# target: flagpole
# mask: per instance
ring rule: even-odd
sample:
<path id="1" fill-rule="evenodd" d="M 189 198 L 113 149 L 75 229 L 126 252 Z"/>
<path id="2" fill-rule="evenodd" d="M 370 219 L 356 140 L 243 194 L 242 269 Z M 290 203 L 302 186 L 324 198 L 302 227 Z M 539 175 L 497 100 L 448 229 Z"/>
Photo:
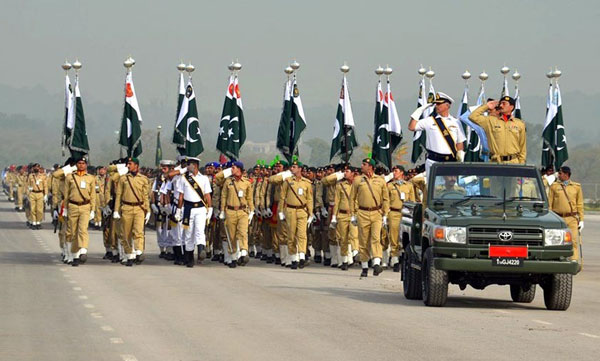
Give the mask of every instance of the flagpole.
<path id="1" fill-rule="evenodd" d="M 135 60 L 130 56 L 128 56 L 128 57 L 123 63 L 123 65 L 126 69 L 126 74 L 124 88 L 124 104 L 124 108 L 127 101 L 127 79 L 130 72 L 131 74 L 132 68 L 135 64 Z M 120 143 L 120 138 L 119 140 L 119 144 L 121 148 L 120 153 L 122 159 L 123 150 L 124 146 Z M 127 155 L 129 156 L 131 149 L 127 148 Z M 120 131 L 119 137 L 123 136 Z"/>
<path id="2" fill-rule="evenodd" d="M 346 75 L 349 71 L 350 69 L 346 62 L 344 62 L 344 64 L 340 67 L 340 71 L 343 73 L 342 86 L 342 91 L 344 95 L 344 99 L 343 102 L 346 102 L 345 96 L 346 90 L 347 81 L 346 80 Z M 345 125 L 345 123 L 343 127 L 344 135 L 344 159 L 346 163 L 349 163 L 348 147 L 348 143 L 347 130 Z M 344 107 L 344 113 L 346 110 L 344 105 Z M 346 116 L 345 112 L 344 114 L 344 118 Z"/>
<path id="3" fill-rule="evenodd" d="M 500 70 L 500 71 L 503 76 L 503 88 L 501 93 L 501 97 L 502 97 L 506 95 L 510 95 L 508 93 L 507 78 L 507 74 L 508 74 L 510 70 L 505 64 Z"/>
<path id="4" fill-rule="evenodd" d="M 294 71 L 292 73 L 294 82 L 292 82 L 290 88 L 291 94 L 292 110 L 294 107 L 294 88 L 296 81 L 296 74 L 300 66 L 299 62 L 294 59 L 289 67 Z M 294 140 L 296 137 L 296 129 L 297 131 L 296 123 L 296 119 L 294 119 L 294 122 L 290 124 L 293 129 L 291 129 L 290 134 L 291 139 L 289 140 Z M 295 152 L 299 154 L 298 143 L 294 141 L 294 145 L 293 149 L 290 149 L 290 162 L 295 154 Z"/>
<path id="5" fill-rule="evenodd" d="M 552 78 L 554 81 L 554 88 L 552 94 L 552 102 L 556 102 L 557 112 L 558 114 L 558 94 L 559 90 L 558 85 L 558 80 L 562 73 L 556 66 L 555 69 L 552 73 Z M 556 170 L 563 164 L 558 164 L 559 162 L 558 158 L 558 154 L 557 154 L 560 149 L 558 147 L 558 127 L 557 125 L 555 132 L 554 140 L 556 149 L 555 149 L 553 162 Z"/>
<path id="6" fill-rule="evenodd" d="M 68 114 L 68 100 L 66 96 L 65 99 L 65 103 L 64 122 L 62 128 L 61 144 L 62 148 L 62 155 L 64 158 L 65 154 L 65 149 L 66 141 L 65 136 L 66 136 L 65 132 L 65 128 L 67 120 Z M 69 71 L 72 67 L 72 66 L 65 58 L 65 62 L 61 65 L 61 67 L 65 72 L 65 77 L 68 78 L 68 75 Z M 71 96 L 70 91 L 70 89 L 65 89 L 65 93 L 66 95 L 68 91 L 69 93 L 69 97 Z M 69 82 L 70 84 L 70 79 Z"/>
<path id="7" fill-rule="evenodd" d="M 387 150 L 389 162 L 390 162 L 389 167 L 390 172 L 393 164 L 392 156 L 391 138 L 390 130 L 389 126 L 391 117 L 389 115 L 391 108 L 391 99 L 390 76 L 393 70 L 388 64 L 384 70 L 384 74 L 386 75 L 387 86 L 386 93 L 389 98 L 387 99 L 388 105 L 387 109 L 388 113 L 387 119 L 388 121 L 388 146 Z"/>

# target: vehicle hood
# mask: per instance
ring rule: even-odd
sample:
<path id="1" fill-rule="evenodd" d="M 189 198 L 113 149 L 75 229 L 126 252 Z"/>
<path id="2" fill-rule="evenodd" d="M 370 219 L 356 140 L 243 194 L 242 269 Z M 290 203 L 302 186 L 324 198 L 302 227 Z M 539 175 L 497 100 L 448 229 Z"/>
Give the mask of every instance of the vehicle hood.
<path id="1" fill-rule="evenodd" d="M 506 218 L 503 217 L 504 212 L 502 208 L 499 209 L 495 208 L 481 208 L 474 214 L 469 206 L 464 208 L 456 208 L 433 211 L 435 217 L 439 217 L 438 223 L 444 223 L 449 226 L 493 225 L 533 226 L 547 228 L 566 228 L 566 223 L 557 215 L 553 212 L 546 209 L 539 212 L 525 208 L 521 214 L 515 209 L 506 209 Z"/>

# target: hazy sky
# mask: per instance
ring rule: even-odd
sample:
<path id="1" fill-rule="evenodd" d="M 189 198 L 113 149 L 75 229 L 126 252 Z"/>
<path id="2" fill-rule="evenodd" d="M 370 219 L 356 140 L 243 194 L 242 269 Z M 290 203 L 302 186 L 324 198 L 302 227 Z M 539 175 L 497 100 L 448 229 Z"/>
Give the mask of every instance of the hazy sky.
<path id="1" fill-rule="evenodd" d="M 350 66 L 349 81 L 353 101 L 372 101 L 376 79 L 373 70 L 378 64 L 394 67 L 392 82 L 396 98 L 416 98 L 418 64 L 432 67 L 437 74 L 434 80 L 436 88 L 458 98 L 464 85 L 459 75 L 467 68 L 474 76 L 470 83 L 473 94 L 480 84 L 475 76 L 485 69 L 491 76 L 487 86 L 491 93 L 499 93 L 502 79 L 499 70 L 504 64 L 522 73 L 521 88 L 523 95 L 545 95 L 547 84 L 544 74 L 550 66 L 558 65 L 563 72 L 561 87 L 564 92 L 578 90 L 589 93 L 599 93 L 597 64 L 600 57 L 600 1 L 513 0 L 493 1 L 312 1 L 259 1 L 166 1 L 118 0 L 87 1 L 55 0 L 51 1 L 3 0 L 0 14 L 2 61 L 0 83 L 18 87 L 42 86 L 52 93 L 62 93 L 63 73 L 59 66 L 67 58 L 72 62 L 76 56 L 84 63 L 81 77 L 83 94 L 90 102 L 121 102 L 124 77 L 123 60 L 130 54 L 135 58 L 134 79 L 140 102 L 169 101 L 175 102 L 177 72 L 175 66 L 182 60 L 195 64 L 194 82 L 200 107 L 215 113 L 220 112 L 228 73 L 226 66 L 235 57 L 244 65 L 239 79 L 246 108 L 280 107 L 285 66 L 295 57 L 301 64 L 298 79 L 305 107 L 337 103 L 341 74 L 338 67 L 346 60 Z M 413 109 L 400 110 L 406 118 Z"/>

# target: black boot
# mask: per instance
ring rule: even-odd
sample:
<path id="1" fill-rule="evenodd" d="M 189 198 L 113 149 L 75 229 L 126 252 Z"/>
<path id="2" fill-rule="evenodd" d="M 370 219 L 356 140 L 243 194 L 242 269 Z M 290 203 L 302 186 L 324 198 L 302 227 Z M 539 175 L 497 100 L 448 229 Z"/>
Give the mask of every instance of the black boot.
<path id="1" fill-rule="evenodd" d="M 378 264 L 373 266 L 373 274 L 374 276 L 378 276 L 379 274 L 383 272 L 383 268 Z"/>
<path id="2" fill-rule="evenodd" d="M 302 258 L 299 262 L 299 268 L 302 269 L 307 265 L 307 262 L 303 259 Z"/>
<path id="3" fill-rule="evenodd" d="M 393 267 L 393 272 L 400 272 L 400 269 L 401 263 L 400 262 L 396 263 Z"/>
<path id="4" fill-rule="evenodd" d="M 175 246 L 173 247 L 174 255 L 174 265 L 181 265 L 182 263 L 182 250 L 180 246 Z"/>
<path id="5" fill-rule="evenodd" d="M 212 261 L 214 262 L 219 261 L 219 255 L 215 253 L 212 257 L 211 260 Z"/>
<path id="6" fill-rule="evenodd" d="M 324 259 L 323 266 L 330 266 L 331 264 L 331 258 L 327 258 L 327 257 Z"/>
<path id="7" fill-rule="evenodd" d="M 74 258 L 71 264 L 71 266 L 76 267 L 80 266 L 79 265 L 79 258 Z"/>
<path id="8" fill-rule="evenodd" d="M 198 264 L 201 264 L 204 259 L 206 259 L 207 256 L 205 248 L 205 247 L 206 246 L 201 244 L 197 246 L 198 250 Z"/>
<path id="9" fill-rule="evenodd" d="M 345 262 L 343 264 L 342 262 L 341 270 L 346 271 L 348 270 L 348 264 L 349 263 Z"/>
<path id="10" fill-rule="evenodd" d="M 134 260 L 132 259 L 127 259 L 126 263 L 125 264 L 126 267 L 132 267 L 134 263 Z"/>
<path id="11" fill-rule="evenodd" d="M 145 258 L 144 254 L 139 254 L 141 255 L 136 255 L 135 262 L 138 266 L 139 265 L 145 260 Z"/>
<path id="12" fill-rule="evenodd" d="M 80 264 L 84 264 L 87 260 L 88 259 L 87 254 L 81 254 L 79 260 L 80 258 Z"/>
<path id="13" fill-rule="evenodd" d="M 363 268 L 360 276 L 361 278 L 363 277 L 367 278 L 365 277 L 368 277 L 368 268 Z"/>
<path id="14" fill-rule="evenodd" d="M 107 260 L 112 259 L 112 252 L 108 251 L 107 251 L 103 257 L 102 259 Z"/>
<path id="15" fill-rule="evenodd" d="M 191 268 L 195 267 L 194 266 L 194 251 L 187 251 L 186 249 L 185 253 L 186 259 L 186 267 Z"/>
<path id="16" fill-rule="evenodd" d="M 298 267 L 298 261 L 294 261 L 291 263 L 291 267 L 290 268 L 294 270 L 296 270 Z"/>
<path id="17" fill-rule="evenodd" d="M 260 258 L 261 261 L 268 261 L 269 257 L 265 254 L 262 254 Z"/>
<path id="18" fill-rule="evenodd" d="M 314 261 L 316 264 L 320 264 L 322 261 L 322 256 L 317 254 L 317 255 L 314 256 Z"/>

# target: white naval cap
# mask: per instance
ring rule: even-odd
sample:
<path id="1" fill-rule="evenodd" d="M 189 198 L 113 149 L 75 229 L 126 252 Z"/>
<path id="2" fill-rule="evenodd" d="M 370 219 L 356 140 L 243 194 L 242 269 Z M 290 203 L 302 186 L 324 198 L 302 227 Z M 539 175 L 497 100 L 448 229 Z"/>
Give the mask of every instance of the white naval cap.
<path id="1" fill-rule="evenodd" d="M 452 104 L 454 101 L 450 96 L 442 92 L 437 92 L 434 100 L 433 103 L 438 104 L 440 104 L 446 102 L 446 101 Z"/>

